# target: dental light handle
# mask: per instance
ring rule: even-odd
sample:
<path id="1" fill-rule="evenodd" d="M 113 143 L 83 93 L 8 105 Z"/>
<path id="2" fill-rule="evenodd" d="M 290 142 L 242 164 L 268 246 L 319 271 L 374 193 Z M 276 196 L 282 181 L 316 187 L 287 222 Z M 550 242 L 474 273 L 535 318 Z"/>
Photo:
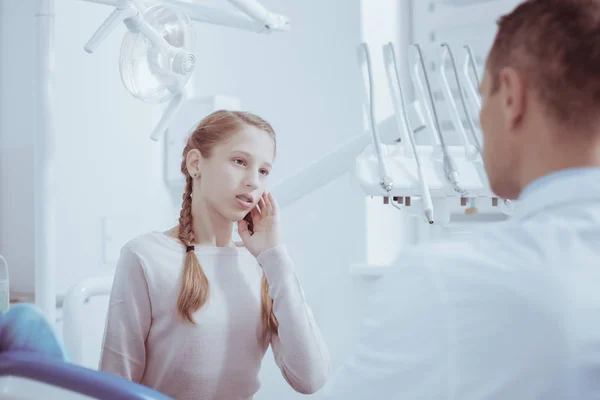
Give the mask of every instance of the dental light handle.
<path id="1" fill-rule="evenodd" d="M 184 90 L 182 90 L 174 96 L 167 106 L 161 118 L 153 131 L 150 136 L 153 141 L 157 141 L 165 131 L 172 121 L 176 115 L 178 110 L 185 99 L 186 96 Z"/>
<path id="2" fill-rule="evenodd" d="M 136 8 L 132 7 L 128 1 L 118 1 L 117 6 L 101 25 L 86 44 L 83 49 L 89 53 L 93 53 L 112 31 L 124 20 L 139 16 L 139 12 Z"/>
<path id="3" fill-rule="evenodd" d="M 163 53 L 169 55 L 169 57 L 173 58 L 177 56 L 181 57 L 185 57 L 190 53 L 184 50 L 175 48 L 168 43 L 163 36 L 162 36 L 146 21 L 140 17 L 136 17 L 126 23 L 129 30 L 138 31 L 142 34 Z"/>
<path id="4" fill-rule="evenodd" d="M 119 23 L 124 22 L 128 30 L 141 33 L 163 53 L 168 55 L 174 61 L 173 66 L 176 73 L 183 75 L 190 72 L 193 68 L 195 64 L 195 58 L 193 54 L 185 50 L 176 48 L 170 45 L 148 22 L 144 20 L 138 7 L 143 7 L 143 4 L 138 0 L 130 0 L 126 1 L 119 1 L 116 8 L 106 19 L 85 46 L 84 50 L 91 54 L 106 38 L 116 27 Z"/>

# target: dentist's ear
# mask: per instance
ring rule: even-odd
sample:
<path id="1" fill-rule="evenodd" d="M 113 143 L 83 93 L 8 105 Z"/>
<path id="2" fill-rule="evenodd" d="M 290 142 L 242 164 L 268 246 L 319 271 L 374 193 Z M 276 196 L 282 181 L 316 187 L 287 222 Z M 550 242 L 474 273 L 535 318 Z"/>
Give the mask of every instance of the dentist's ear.
<path id="1" fill-rule="evenodd" d="M 512 68 L 506 67 L 499 71 L 498 75 L 500 86 L 499 90 L 505 126 L 509 132 L 515 132 L 523 120 L 524 115 L 526 111 L 527 101 L 527 95 L 525 78 L 523 74 Z"/>

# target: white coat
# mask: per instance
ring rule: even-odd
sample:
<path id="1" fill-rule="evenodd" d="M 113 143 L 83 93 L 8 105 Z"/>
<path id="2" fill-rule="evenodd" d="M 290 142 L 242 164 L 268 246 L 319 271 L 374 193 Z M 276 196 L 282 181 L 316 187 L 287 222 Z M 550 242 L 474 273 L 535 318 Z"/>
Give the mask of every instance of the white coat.
<path id="1" fill-rule="evenodd" d="M 466 239 L 417 246 L 401 255 L 378 284 L 362 325 L 357 346 L 352 356 L 342 368 L 338 369 L 324 391 L 326 400 L 378 399 L 487 400 L 562 399 L 577 400 L 600 399 L 600 167 L 560 171 L 532 183 L 520 197 L 515 213 L 509 220 L 485 229 Z"/>

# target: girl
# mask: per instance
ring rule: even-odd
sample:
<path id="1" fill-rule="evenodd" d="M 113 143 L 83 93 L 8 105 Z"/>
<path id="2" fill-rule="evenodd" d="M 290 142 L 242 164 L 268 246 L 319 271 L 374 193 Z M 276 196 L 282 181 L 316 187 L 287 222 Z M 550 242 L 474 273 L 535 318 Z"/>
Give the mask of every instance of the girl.
<path id="1" fill-rule="evenodd" d="M 133 239 L 123 247 L 116 271 L 110 299 L 99 368 L 149 386 L 178 400 L 251 399 L 260 387 L 257 375 L 269 342 L 283 376 L 295 391 L 306 394 L 319 390 L 325 383 L 329 370 L 329 354 L 320 332 L 307 305 L 291 259 L 282 243 L 278 224 L 279 212 L 273 196 L 265 190 L 275 153 L 275 135 L 271 126 L 261 118 L 246 112 L 216 111 L 202 120 L 189 139 L 183 153 L 181 170 L 187 179 L 179 225 L 166 232 L 152 232 Z M 244 245 L 237 246 L 232 241 L 232 230 L 235 220 Z"/>

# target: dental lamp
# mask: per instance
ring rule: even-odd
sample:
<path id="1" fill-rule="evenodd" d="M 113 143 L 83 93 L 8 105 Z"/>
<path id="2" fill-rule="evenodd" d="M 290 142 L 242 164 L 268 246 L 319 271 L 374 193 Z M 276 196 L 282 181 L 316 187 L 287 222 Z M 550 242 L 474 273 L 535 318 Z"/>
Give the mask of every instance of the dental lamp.
<path id="1" fill-rule="evenodd" d="M 150 136 L 152 140 L 157 141 L 172 122 L 186 97 L 186 86 L 189 82 L 196 65 L 196 57 L 192 51 L 195 47 L 196 35 L 191 20 L 238 28 L 259 33 L 268 33 L 274 31 L 287 31 L 290 27 L 289 20 L 285 17 L 270 12 L 254 0 L 228 0 L 232 5 L 250 18 L 243 18 L 239 13 L 235 14 L 221 11 L 205 6 L 172 0 L 163 2 L 146 7 L 144 0 L 128 0 L 102 1 L 86 0 L 99 3 L 114 5 L 114 9 L 84 46 L 86 52 L 93 53 L 106 38 L 122 22 L 127 28 L 121 47 L 119 66 L 121 78 L 127 90 L 135 97 L 149 104 L 168 103 L 167 107 Z"/>

